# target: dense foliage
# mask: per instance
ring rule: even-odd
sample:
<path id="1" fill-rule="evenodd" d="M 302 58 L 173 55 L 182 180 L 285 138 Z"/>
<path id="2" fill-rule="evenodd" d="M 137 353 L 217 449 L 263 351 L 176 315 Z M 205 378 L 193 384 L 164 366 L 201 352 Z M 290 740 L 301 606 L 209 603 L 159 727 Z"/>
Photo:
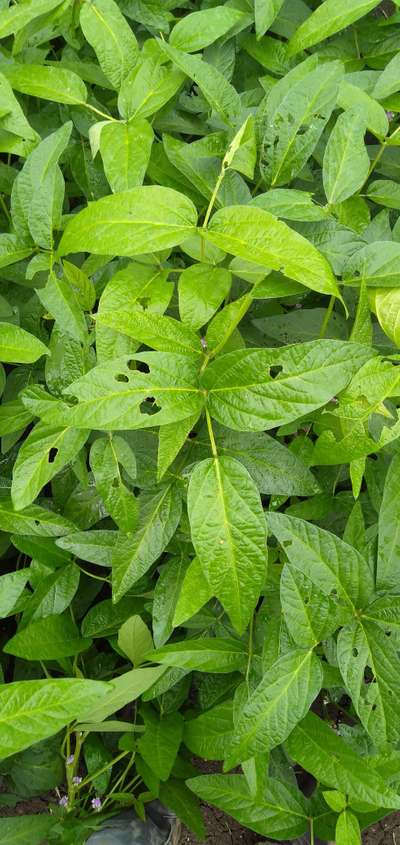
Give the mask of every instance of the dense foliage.
<path id="1" fill-rule="evenodd" d="M 83 843 L 102 819 L 128 805 L 144 816 L 146 803 L 157 796 L 203 838 L 199 798 L 214 804 L 260 834 L 283 840 L 307 831 L 342 845 L 357 845 L 361 829 L 400 806 L 400 438 L 400 293 L 400 3 L 353 0 L 137 0 L 0 0 L 0 358 L 1 362 L 0 595 L 3 682 L 0 688 L 1 805 L 51 791 L 51 814 L 0 819 L 0 842 Z M 222 761 L 224 773 L 198 776 L 191 755 Z M 316 782 L 311 798 L 303 794 L 308 772 Z"/>

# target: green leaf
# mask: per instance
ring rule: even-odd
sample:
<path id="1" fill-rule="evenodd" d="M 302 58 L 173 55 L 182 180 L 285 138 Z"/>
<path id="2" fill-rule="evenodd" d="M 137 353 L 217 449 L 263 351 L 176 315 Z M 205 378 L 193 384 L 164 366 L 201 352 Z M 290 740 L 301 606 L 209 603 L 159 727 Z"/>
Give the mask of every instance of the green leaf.
<path id="1" fill-rule="evenodd" d="M 53 250 L 53 228 L 60 228 L 64 195 L 64 182 L 58 162 L 69 141 L 73 124 L 69 122 L 40 142 L 29 156 L 21 172 L 13 184 L 12 201 L 14 212 L 16 211 L 16 204 L 20 201 L 25 226 L 36 245 L 49 250 Z"/>
<path id="2" fill-rule="evenodd" d="M 321 689 L 323 678 L 320 660 L 312 650 L 295 650 L 286 654 L 273 664 L 239 712 L 235 722 L 234 735 L 225 766 L 227 770 L 252 756 L 270 750 L 283 742 L 302 718 L 307 714 L 309 708 Z"/>
<path id="3" fill-rule="evenodd" d="M 114 0 L 88 0 L 81 6 L 80 23 L 85 38 L 93 48 L 97 56 L 101 68 L 116 90 L 120 88 L 122 81 L 136 64 L 138 53 L 137 41 L 132 30 Z"/>
<path id="4" fill-rule="evenodd" d="M 200 841 L 204 840 L 206 833 L 201 809 L 198 801 L 182 781 L 176 779 L 170 778 L 167 783 L 161 783 L 160 788 L 160 799 L 163 803 L 167 807 L 178 816 L 189 829 L 193 831 Z"/>
<path id="5" fill-rule="evenodd" d="M 146 708 L 144 715 L 145 730 L 144 735 L 140 737 L 138 744 L 139 751 L 144 760 L 161 781 L 165 781 L 169 779 L 183 736 L 183 719 L 180 713 L 175 713 L 163 716 L 159 716 L 152 708 Z"/>
<path id="6" fill-rule="evenodd" d="M 0 359 L 2 362 L 27 363 L 33 363 L 43 356 L 49 354 L 48 348 L 37 338 L 18 326 L 4 322 L 0 322 Z"/>
<path id="7" fill-rule="evenodd" d="M 302 461 L 295 453 L 270 436 L 262 432 L 246 433 L 236 432 L 218 425 L 215 429 L 215 435 L 219 454 L 233 458 L 244 465 L 255 482 L 261 494 L 310 496 L 319 492 L 318 483 L 310 471 Z M 203 447 L 203 437 L 196 438 L 196 447 Z"/>
<path id="8" fill-rule="evenodd" d="M 208 392 L 207 405 L 212 416 L 225 425 L 240 431 L 252 431 L 263 430 L 290 422 L 320 407 L 342 390 L 370 355 L 369 348 L 338 341 L 321 340 L 277 349 L 255 349 L 239 350 L 220 357 L 205 370 L 200 383 Z"/>
<path id="9" fill-rule="evenodd" d="M 199 337 L 191 327 L 185 325 L 170 317 L 138 310 L 134 310 L 132 319 L 132 311 L 108 311 L 99 315 L 97 319 L 98 323 L 133 338 L 138 341 L 160 351 L 178 353 L 185 355 L 200 355 L 202 351 Z"/>
<path id="10" fill-rule="evenodd" d="M 159 45 L 167 57 L 182 71 L 195 82 L 211 109 L 217 113 L 229 125 L 233 125 L 235 119 L 241 111 L 241 103 L 239 95 L 235 89 L 227 80 L 219 70 L 197 56 L 190 55 L 159 40 Z"/>
<path id="11" fill-rule="evenodd" d="M 336 824 L 335 837 L 336 845 L 359 845 L 361 841 L 360 825 L 357 816 L 349 810 L 344 810 L 339 816 Z"/>
<path id="12" fill-rule="evenodd" d="M 326 595 L 337 595 L 351 609 L 362 607 L 370 601 L 374 593 L 374 578 L 368 563 L 360 553 L 331 533 L 297 518 L 278 513 L 269 512 L 267 518 L 268 526 L 277 538 L 289 560 L 290 566 L 301 571 Z"/>
<path id="13" fill-rule="evenodd" d="M 81 105 L 85 103 L 87 98 L 87 92 L 85 84 L 75 72 L 58 67 L 50 67 L 37 64 L 14 64 L 2 64 L 2 72 L 6 77 L 14 90 L 31 96 L 69 105 Z"/>
<path id="14" fill-rule="evenodd" d="M 193 719 L 185 722 L 184 737 L 184 743 L 192 753 L 207 760 L 222 760 L 226 757 L 231 743 L 234 725 L 233 718 L 233 708 L 232 701 L 225 701 Z"/>
<path id="15" fill-rule="evenodd" d="M 74 563 L 68 563 L 66 566 L 64 561 L 62 566 L 44 577 L 36 587 L 34 593 L 24 611 L 23 618 L 24 625 L 33 620 L 50 616 L 54 614 L 61 614 L 68 608 L 78 590 L 80 578 L 80 568 Z M 52 558 L 52 563 L 56 557 L 55 553 Z"/>
<path id="16" fill-rule="evenodd" d="M 39 423 L 30 433 L 19 451 L 14 467 L 11 494 L 14 507 L 18 510 L 25 508 L 34 501 L 44 486 L 68 463 L 72 461 L 83 446 L 88 436 L 86 432 L 67 428 L 56 428 Z"/>
<path id="17" fill-rule="evenodd" d="M 334 128 L 331 133 L 326 147 L 323 162 L 323 179 L 325 194 L 330 204 L 342 202 L 362 187 L 369 174 L 370 160 L 364 142 L 364 136 L 366 129 L 365 117 L 361 107 L 353 107 L 339 115 Z"/>
<path id="18" fill-rule="evenodd" d="M 308 817 L 306 801 L 300 792 L 294 788 L 271 778 L 267 778 L 265 787 L 262 792 L 255 797 L 251 792 L 243 775 L 224 775 L 218 774 L 190 778 L 188 785 L 203 801 L 210 802 L 234 818 L 240 823 L 262 835 L 275 839 L 291 839 L 304 834 L 308 826 Z"/>
<path id="19" fill-rule="evenodd" d="M 355 106 L 361 108 L 363 113 L 363 118 L 369 130 L 379 138 L 385 138 L 389 131 L 389 125 L 387 116 L 383 107 L 368 93 L 356 84 L 348 82 L 345 76 L 340 85 L 338 99 L 338 104 L 343 110 L 348 110 Z"/>
<path id="20" fill-rule="evenodd" d="M 343 77 L 343 64 L 337 61 L 318 64 L 318 56 L 311 56 L 292 70 L 274 86 L 267 99 L 261 126 L 262 136 L 260 155 L 260 172 L 266 184 L 273 187 L 286 184 L 299 174 L 313 152 L 336 104 L 340 84 Z"/>
<path id="21" fill-rule="evenodd" d="M 343 739 L 338 736 L 330 727 L 313 713 L 309 713 L 306 717 L 293 731 L 286 744 L 289 755 L 322 783 L 330 787 L 344 792 L 351 798 L 382 807 L 394 809 L 399 807 L 400 797 L 388 786 L 383 778 L 369 766 L 365 759 L 360 766 L 360 758 Z"/>
<path id="22" fill-rule="evenodd" d="M 361 280 L 365 280 L 366 285 L 370 287 L 398 287 L 400 279 L 399 263 L 400 249 L 400 244 L 395 242 L 377 241 L 360 248 L 346 261 L 344 272 L 344 283 L 358 286 Z"/>
<path id="23" fill-rule="evenodd" d="M 100 150 L 106 176 L 113 193 L 121 192 L 142 185 L 149 162 L 154 135 L 152 128 L 146 120 L 139 118 L 128 123 L 108 123 L 101 129 L 100 144 Z"/>
<path id="24" fill-rule="evenodd" d="M 85 251 L 100 255 L 113 254 L 132 256 L 161 250 L 181 243 L 187 238 L 194 234 L 197 220 L 197 212 L 191 200 L 174 190 L 153 185 L 136 188 L 100 199 L 73 217 L 67 226 L 59 246 L 59 255 L 65 255 L 71 252 Z"/>
<path id="25" fill-rule="evenodd" d="M 155 646 L 157 648 L 161 647 L 169 638 L 174 628 L 173 620 L 185 573 L 187 567 L 187 563 L 182 555 L 169 560 L 161 570 L 154 592 L 154 596 L 152 616 L 153 634 Z"/>
<path id="26" fill-rule="evenodd" d="M 257 38 L 261 39 L 262 37 L 269 28 L 279 13 L 283 4 L 284 0 L 255 0 L 254 6 L 255 10 L 255 23 Z"/>
<path id="27" fill-rule="evenodd" d="M 398 348 L 400 345 L 399 305 L 399 291 L 396 289 L 378 289 L 371 292 L 370 300 L 381 327 L 385 333 L 395 344 Z"/>
<path id="28" fill-rule="evenodd" d="M 0 688 L 0 739 L 3 758 L 19 752 L 31 745 L 57 733 L 66 725 L 72 721 L 79 718 L 85 709 L 93 710 L 101 699 L 105 699 L 112 689 L 111 685 L 101 682 L 91 680 L 62 678 L 41 680 L 20 681 L 5 685 Z"/>
<path id="29" fill-rule="evenodd" d="M 391 180 L 375 180 L 369 184 L 367 191 L 367 196 L 371 201 L 388 208 L 400 209 L 400 194 L 399 185 L 395 182 Z"/>
<path id="30" fill-rule="evenodd" d="M 174 627 L 177 627 L 195 615 L 213 596 L 212 590 L 204 574 L 202 566 L 197 556 L 191 562 L 185 574 L 182 584 L 180 593 L 176 605 L 173 621 Z"/>
<path id="31" fill-rule="evenodd" d="M 175 48 L 190 53 L 199 52 L 238 26 L 247 23 L 247 16 L 238 9 L 220 5 L 213 8 L 205 9 L 193 12 L 178 20 L 171 32 L 169 43 Z"/>
<path id="32" fill-rule="evenodd" d="M 199 415 L 197 412 L 191 416 L 179 421 L 173 422 L 164 426 L 160 427 L 159 434 L 158 452 L 157 473 L 157 481 L 161 480 L 187 441 L 192 430 L 198 419 Z"/>
<path id="33" fill-rule="evenodd" d="M 400 58 L 398 54 L 396 54 L 390 60 L 386 66 L 379 75 L 372 92 L 373 97 L 379 100 L 383 99 L 398 91 L 400 87 L 400 82 L 399 78 L 400 70 Z"/>
<path id="34" fill-rule="evenodd" d="M 285 565 L 281 575 L 280 594 L 283 614 L 289 631 L 295 643 L 304 648 L 312 646 L 326 639 L 351 617 L 350 612 L 341 606 L 339 602 L 316 586 L 300 569 L 290 565 Z"/>
<path id="35" fill-rule="evenodd" d="M 111 567 L 112 563 L 112 552 L 115 546 L 118 532 L 110 530 L 100 530 L 82 531 L 75 531 L 74 534 L 62 537 L 57 540 L 57 545 L 75 555 L 83 560 L 89 561 L 97 565 Z"/>
<path id="36" fill-rule="evenodd" d="M 139 499 L 139 513 L 138 528 L 129 536 L 119 536 L 113 558 L 113 597 L 116 602 L 128 591 L 130 587 L 144 575 L 160 556 L 174 534 L 181 516 L 182 504 L 180 492 L 175 485 L 167 485 L 159 489 L 142 493 Z"/>
<path id="37" fill-rule="evenodd" d="M 109 690 L 108 695 L 99 700 L 85 703 L 81 706 L 78 719 L 82 722 L 88 721 L 95 722 L 101 722 L 113 715 L 127 705 L 136 700 L 158 680 L 163 675 L 165 671 L 164 667 L 156 667 L 152 668 L 144 668 L 135 669 L 113 678 L 112 685 L 108 685 Z"/>
<path id="38" fill-rule="evenodd" d="M 82 639 L 76 626 L 68 612 L 62 615 L 52 615 L 32 622 L 17 632 L 7 643 L 4 649 L 7 653 L 28 660 L 51 660 L 74 655 L 89 648 L 91 644 L 91 639 Z"/>
<path id="39" fill-rule="evenodd" d="M 169 66 L 161 65 L 157 57 L 140 58 L 135 67 L 123 81 L 118 98 L 118 108 L 121 115 L 124 119 L 129 121 L 135 118 L 145 118 L 160 110 L 177 92 L 185 80 L 185 74 L 177 68 Z"/>
<path id="40" fill-rule="evenodd" d="M 378 747 L 387 742 L 397 742 L 400 735 L 400 716 L 393 704 L 399 693 L 400 686 L 395 668 L 397 664 L 397 653 L 395 645 L 377 625 L 362 619 L 342 629 L 339 634 L 337 644 L 337 657 L 340 670 L 356 711 L 362 724 Z M 374 683 L 366 683 L 365 679 L 368 666 L 374 678 Z"/>
<path id="41" fill-rule="evenodd" d="M 55 822 L 54 816 L 45 814 L 39 815 L 24 815 L 20 817 L 0 818 L 0 834 L 3 845 L 24 845 L 28 840 L 31 845 L 40 845 L 48 835 Z M 18 7 L 11 7 L 11 10 Z"/>
<path id="42" fill-rule="evenodd" d="M 180 274 L 178 287 L 179 301 L 179 310 L 182 321 L 196 330 L 207 323 L 220 306 L 229 293 L 232 281 L 231 273 L 227 269 L 199 263 L 191 265 Z"/>
<path id="43" fill-rule="evenodd" d="M 30 572 L 28 568 L 5 574 L 0 576 L 0 618 L 2 619 L 6 617 L 10 614 L 24 590 L 26 584 L 29 579 Z"/>
<path id="44" fill-rule="evenodd" d="M 56 513 L 39 506 L 33 505 L 17 511 L 13 506 L 11 498 L 1 494 L 0 499 L 0 530 L 23 535 L 33 535 L 45 537 L 55 536 L 56 537 L 71 533 L 74 529 L 73 524 L 63 517 Z"/>
<path id="45" fill-rule="evenodd" d="M 76 340 L 85 344 L 87 337 L 87 327 L 85 318 L 76 296 L 70 284 L 64 278 L 58 278 L 54 272 L 50 272 L 46 286 L 37 290 L 37 295 L 45 308 L 57 322 L 60 328 Z"/>
<path id="46" fill-rule="evenodd" d="M 379 514 L 379 524 L 377 564 L 376 578 L 378 590 L 397 587 L 400 570 L 400 550 L 398 540 L 398 532 L 400 527 L 399 516 L 399 506 L 398 497 L 396 493 L 400 466 L 400 456 L 394 456 L 392 460 L 386 477 L 381 508 Z"/>
<path id="47" fill-rule="evenodd" d="M 204 637 L 197 640 L 189 640 L 168 645 L 156 650 L 149 655 L 149 659 L 167 666 L 176 667 L 203 672 L 215 672 L 219 674 L 225 674 L 242 669 L 245 664 L 247 655 L 245 645 L 238 640 L 229 639 L 208 638 Z"/>
<path id="48" fill-rule="evenodd" d="M 126 451 L 130 460 L 129 447 L 125 440 L 117 436 L 113 438 L 97 438 L 90 449 L 90 465 L 95 477 L 96 487 L 104 502 L 107 511 L 119 528 L 128 534 L 136 528 L 138 515 L 138 500 L 124 482 L 121 473 L 120 464 L 123 468 Z"/>
<path id="49" fill-rule="evenodd" d="M 6 267 L 29 257 L 32 252 L 32 247 L 23 243 L 19 243 L 16 235 L 3 233 L 4 234 L 0 234 L 0 268 Z"/>
<path id="50" fill-rule="evenodd" d="M 0 113 L 3 115 L 1 119 L 1 127 L 6 130 L 22 137 L 28 140 L 37 141 L 36 133 L 29 123 L 17 99 L 14 95 L 10 84 L 4 75 L 0 72 Z M 11 7 L 9 11 L 17 12 L 19 10 Z M 2 11 L 2 24 L 4 19 L 4 11 Z M 24 8 L 26 9 L 26 3 Z"/>
<path id="51" fill-rule="evenodd" d="M 204 238 L 230 254 L 255 262 L 276 270 L 314 290 L 341 297 L 330 266 L 326 260 L 311 243 L 266 211 L 257 207 L 234 206 L 222 209 L 214 214 L 207 229 L 200 232 Z"/>
<path id="52" fill-rule="evenodd" d="M 355 0 L 350 4 L 345 0 L 326 0 L 323 4 L 314 11 L 301 25 L 297 30 L 289 43 L 289 50 L 291 55 L 295 54 L 312 46 L 350 25 L 376 7 L 374 0 Z"/>
<path id="53" fill-rule="evenodd" d="M 111 599 L 106 599 L 93 605 L 87 613 L 82 622 L 81 630 L 84 637 L 96 638 L 109 637 L 118 632 L 121 626 L 125 622 L 134 614 L 136 614 L 142 603 L 140 599 L 134 597 L 126 596 L 121 601 L 116 604 L 112 603 Z"/>
<path id="54" fill-rule="evenodd" d="M 188 493 L 188 511 L 193 545 L 209 585 L 226 610 L 235 628 L 242 634 L 251 617 L 259 597 L 266 574 L 267 561 L 266 554 L 266 533 L 263 512 L 257 488 L 244 466 L 232 458 L 216 456 L 197 464 L 191 476 Z"/>
<path id="55" fill-rule="evenodd" d="M 126 268 L 117 272 L 107 284 L 100 298 L 99 304 L 98 317 L 123 309 L 131 311 L 145 310 L 152 314 L 163 314 L 171 299 L 173 288 L 167 281 L 168 272 L 152 265 L 148 266 L 131 261 Z M 129 354 L 136 351 L 139 343 L 132 338 L 116 329 L 107 328 L 99 318 L 96 324 L 96 350 L 99 363 L 117 358 L 124 354 Z"/>
<path id="56" fill-rule="evenodd" d="M 143 361 L 149 367 L 149 372 L 131 368 L 126 356 L 98 366 L 66 388 L 65 394 L 78 397 L 79 403 L 69 407 L 64 403 L 51 403 L 42 409 L 43 418 L 57 424 L 89 429 L 122 430 L 151 427 L 167 424 L 200 413 L 203 406 L 203 395 L 197 385 L 198 361 L 181 354 L 150 352 L 135 356 L 135 360 Z M 145 402 L 152 396 L 152 402 Z"/>
<path id="57" fill-rule="evenodd" d="M 135 615 L 126 620 L 118 631 L 118 646 L 128 657 L 136 669 L 143 661 L 145 656 L 153 647 L 153 643 L 151 635 L 146 625 L 139 615 Z"/>

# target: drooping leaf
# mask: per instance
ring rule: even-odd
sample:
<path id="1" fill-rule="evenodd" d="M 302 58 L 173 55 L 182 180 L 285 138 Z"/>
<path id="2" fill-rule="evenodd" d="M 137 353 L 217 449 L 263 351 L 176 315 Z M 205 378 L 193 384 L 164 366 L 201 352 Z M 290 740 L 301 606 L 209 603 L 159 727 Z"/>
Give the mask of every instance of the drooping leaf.
<path id="1" fill-rule="evenodd" d="M 26 363 L 30 363 L 34 362 L 44 355 L 48 355 L 50 350 L 37 338 L 18 326 L 4 322 L 0 322 L 0 360 L 3 362 Z"/>
<path id="2" fill-rule="evenodd" d="M 80 24 L 85 37 L 93 48 L 98 58 L 100 66 L 106 76 L 118 91 L 123 80 L 136 63 L 138 51 L 137 41 L 132 30 L 114 0 L 92 0 L 82 4 L 80 15 Z"/>

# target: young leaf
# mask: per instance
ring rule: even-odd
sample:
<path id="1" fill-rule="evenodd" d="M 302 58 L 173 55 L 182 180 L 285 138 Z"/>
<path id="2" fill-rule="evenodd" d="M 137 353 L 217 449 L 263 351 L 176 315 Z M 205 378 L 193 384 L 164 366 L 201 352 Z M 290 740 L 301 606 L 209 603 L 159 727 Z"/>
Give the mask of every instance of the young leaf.
<path id="1" fill-rule="evenodd" d="M 339 816 L 336 824 L 335 837 L 336 845 L 360 845 L 361 841 L 360 825 L 357 816 L 349 810 L 344 810 Z"/>
<path id="2" fill-rule="evenodd" d="M 307 807 L 306 802 L 299 790 L 271 778 L 267 778 L 266 785 L 263 791 L 255 797 L 250 791 L 243 775 L 222 775 L 218 774 L 191 778 L 188 782 L 189 787 L 204 801 L 211 802 L 219 808 L 233 817 L 241 824 L 251 828 L 261 835 L 267 836 L 273 839 L 291 839 L 304 834 L 308 826 Z"/>
<path id="3" fill-rule="evenodd" d="M 18 510 L 25 508 L 34 501 L 42 489 L 64 466 L 72 461 L 83 446 L 88 436 L 87 432 L 66 428 L 56 428 L 39 423 L 30 433 L 19 451 L 14 467 L 11 494 L 14 507 Z"/>
<path id="4" fill-rule="evenodd" d="M 100 139 L 100 151 L 106 176 L 113 193 L 121 192 L 142 185 L 149 162 L 154 135 L 152 128 L 146 120 L 139 118 L 128 123 L 115 122 L 106 124 L 102 129 Z"/>
<path id="5" fill-rule="evenodd" d="M 192 617 L 212 598 L 213 594 L 212 590 L 205 576 L 199 559 L 196 557 L 191 562 L 185 574 L 176 606 L 173 621 L 174 627 L 177 627 Z"/>
<path id="6" fill-rule="evenodd" d="M 242 634 L 249 621 L 257 603 L 266 574 L 266 534 L 264 517 L 257 488 L 244 466 L 231 458 L 217 456 L 198 463 L 191 476 L 188 493 L 188 510 L 193 544 L 209 585 L 226 610 L 235 628 Z"/>
<path id="7" fill-rule="evenodd" d="M 241 431 L 257 431 L 276 427 L 303 416 L 326 403 L 335 394 L 342 390 L 361 366 L 371 356 L 368 348 L 343 342 L 318 340 L 308 343 L 274 349 L 255 349 L 239 350 L 220 357 L 205 370 L 200 383 L 208 392 L 208 408 L 213 417 L 226 426 Z M 275 378 L 271 374 L 271 368 L 277 368 Z"/>
<path id="8" fill-rule="evenodd" d="M 183 718 L 178 712 L 161 717 L 151 708 L 147 708 L 144 712 L 145 731 L 138 743 L 140 753 L 147 764 L 162 781 L 168 781 L 183 737 Z"/>
<path id="9" fill-rule="evenodd" d="M 120 459 L 123 463 L 125 449 L 129 448 L 124 440 L 118 437 L 110 438 L 98 438 L 93 444 L 90 451 L 90 464 L 95 478 L 97 489 L 103 499 L 106 509 L 119 528 L 127 534 L 132 533 L 136 527 L 138 515 L 138 501 L 131 490 L 125 485 L 121 475 Z"/>
<path id="10" fill-rule="evenodd" d="M 340 297 L 336 282 L 328 262 L 312 244 L 268 212 L 256 207 L 236 206 L 222 209 L 214 214 L 207 229 L 201 231 L 204 238 L 229 253 L 274 269 L 312 289 Z"/>
<path id="11" fill-rule="evenodd" d="M 297 518 L 278 513 L 269 512 L 267 519 L 268 525 L 277 538 L 288 557 L 290 565 L 300 570 L 320 589 L 327 595 L 338 595 L 349 608 L 362 607 L 370 601 L 374 593 L 374 579 L 368 563 L 362 555 L 331 533 Z"/>
<path id="12" fill-rule="evenodd" d="M 132 30 L 114 0 L 86 0 L 81 7 L 80 18 L 80 23 L 84 36 L 96 53 L 101 68 L 116 90 L 119 90 L 123 80 L 136 63 L 138 54 L 138 48 L 137 41 Z"/>
<path id="13" fill-rule="evenodd" d="M 198 329 L 207 323 L 228 295 L 232 281 L 231 273 L 224 268 L 211 266 L 206 264 L 194 264 L 184 270 L 180 275 L 178 287 L 180 316 L 182 320 L 194 329 Z"/>
<path id="14" fill-rule="evenodd" d="M 105 699 L 112 690 L 111 685 L 93 680 L 63 678 L 55 679 L 19 681 L 2 686 L 0 692 L 0 738 L 3 758 L 19 752 L 31 745 L 57 733 L 67 724 L 80 716 L 85 710 L 93 708 L 101 699 Z"/>
<path id="15" fill-rule="evenodd" d="M 32 622 L 26 627 L 19 630 L 7 643 L 5 647 L 5 652 L 27 660 L 51 660 L 74 655 L 89 648 L 91 644 L 91 639 L 82 639 L 76 626 L 68 612 L 62 615 L 52 615 Z"/>
<path id="16" fill-rule="evenodd" d="M 161 49 L 176 66 L 195 82 L 212 110 L 216 112 L 229 125 L 234 125 L 234 121 L 242 109 L 239 95 L 235 89 L 217 69 L 199 57 L 190 55 L 163 42 L 159 42 Z"/>
<path id="17" fill-rule="evenodd" d="M 31 96 L 69 105 L 81 105 L 85 103 L 87 98 L 87 90 L 85 84 L 75 72 L 58 67 L 51 67 L 33 64 L 15 64 L 2 64 L 2 72 L 6 77 L 14 90 Z"/>
<path id="18" fill-rule="evenodd" d="M 87 339 L 87 326 L 85 317 L 74 292 L 70 284 L 63 278 L 58 278 L 54 272 L 51 272 L 48 277 L 47 285 L 37 290 L 37 294 L 43 305 L 49 313 L 56 321 L 59 327 L 78 342 L 85 343 Z"/>
<path id="19" fill-rule="evenodd" d="M 124 622 L 118 632 L 118 646 L 128 657 L 136 668 L 142 663 L 145 656 L 153 647 L 153 643 L 151 635 L 146 625 L 139 615 L 131 617 Z"/>
<path id="20" fill-rule="evenodd" d="M 0 322 L 0 360 L 7 363 L 11 362 L 18 363 L 33 363 L 43 356 L 49 354 L 48 348 L 37 338 L 18 326 L 4 322 Z"/>
<path id="21" fill-rule="evenodd" d="M 342 202 L 360 189 L 368 177 L 370 162 L 364 142 L 364 136 L 366 129 L 366 124 L 362 108 L 355 107 L 343 112 L 338 118 L 326 145 L 323 163 L 323 179 L 325 194 L 330 204 Z"/>
<path id="22" fill-rule="evenodd" d="M 247 654 L 245 646 L 241 641 L 232 639 L 204 638 L 185 641 L 168 645 L 156 650 L 149 655 L 149 659 L 167 666 L 188 669 L 193 669 L 203 672 L 214 672 L 224 674 L 243 668 Z"/>
<path id="23" fill-rule="evenodd" d="M 400 466 L 400 456 L 393 456 L 386 478 L 383 493 L 383 497 L 379 517 L 378 549 L 376 578 L 377 582 L 377 589 L 381 590 L 396 587 L 400 570 L 400 552 L 398 543 L 399 519 L 399 507 L 398 498 L 396 493 Z"/>
<path id="24" fill-rule="evenodd" d="M 306 714 L 321 688 L 323 679 L 321 663 L 311 648 L 310 650 L 293 650 L 280 658 L 268 671 L 240 711 L 235 722 L 233 740 L 227 756 L 226 769 L 230 769 L 238 763 L 254 755 L 268 751 L 284 741 L 298 723 Z"/>
<path id="25" fill-rule="evenodd" d="M 326 0 L 323 4 L 314 11 L 301 25 L 297 30 L 289 43 L 289 49 L 291 56 L 316 44 L 348 26 L 376 7 L 374 0 L 355 0 L 350 4 L 345 0 Z"/>
<path id="26" fill-rule="evenodd" d="M 68 224 L 61 240 L 58 251 L 61 256 L 73 252 L 85 251 L 100 255 L 112 255 L 116 254 L 129 256 L 161 250 L 181 243 L 187 238 L 194 234 L 197 221 L 197 212 L 191 200 L 174 190 L 153 185 L 135 188 L 112 196 L 102 198 L 74 216 Z"/>
<path id="27" fill-rule="evenodd" d="M 213 8 L 203 9 L 184 16 L 177 22 L 172 30 L 169 42 L 174 48 L 190 53 L 198 52 L 226 34 L 236 26 L 247 22 L 247 16 L 237 8 L 220 5 Z"/>
<path id="28" fill-rule="evenodd" d="M 261 39 L 262 37 L 269 28 L 277 16 L 283 4 L 283 0 L 255 0 L 255 23 L 257 38 Z"/>
<path id="29" fill-rule="evenodd" d="M 313 774 L 316 779 L 330 787 L 347 793 L 350 798 L 382 807 L 393 809 L 400 805 L 400 797 L 386 783 L 384 779 L 368 765 L 367 760 L 360 766 L 359 757 L 344 740 L 340 737 L 323 721 L 314 714 L 310 712 L 293 731 L 286 743 L 287 751 L 293 759 Z"/>
<path id="30" fill-rule="evenodd" d="M 149 570 L 162 553 L 175 532 L 181 516 L 182 503 L 179 491 L 175 485 L 166 485 L 157 490 L 145 492 L 139 498 L 139 515 L 138 526 L 132 535 L 128 536 L 121 535 L 116 545 L 113 560 L 113 593 L 114 601 L 118 601 L 129 589 L 136 582 Z"/>

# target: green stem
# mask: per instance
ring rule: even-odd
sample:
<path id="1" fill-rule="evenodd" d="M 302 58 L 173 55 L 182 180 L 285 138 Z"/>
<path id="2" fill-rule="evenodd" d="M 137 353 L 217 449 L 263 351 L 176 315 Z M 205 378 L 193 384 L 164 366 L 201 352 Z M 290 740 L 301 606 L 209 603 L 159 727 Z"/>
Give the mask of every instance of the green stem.
<path id="1" fill-rule="evenodd" d="M 4 199 L 3 195 L 0 194 L 0 204 L 7 219 L 10 224 L 11 222 L 11 216 L 8 209 Z"/>
<path id="2" fill-rule="evenodd" d="M 206 415 L 207 425 L 210 441 L 213 458 L 218 459 L 218 454 L 217 447 L 213 430 L 211 417 L 208 410 L 206 408 Z"/>
<path id="3" fill-rule="evenodd" d="M 125 751 L 118 754 L 115 758 L 93 773 L 89 775 L 77 786 L 77 790 L 79 790 L 108 770 L 114 765 L 129 754 L 132 753 L 129 751 Z"/>
<path id="4" fill-rule="evenodd" d="M 330 298 L 329 304 L 327 308 L 321 328 L 319 335 L 319 338 L 324 338 L 327 329 L 331 318 L 336 298 L 333 294 Z"/>
<path id="5" fill-rule="evenodd" d="M 117 123 L 121 122 L 119 120 L 100 110 L 96 107 L 90 104 L 91 103 L 83 102 L 83 101 L 78 103 L 78 105 L 80 105 L 97 114 L 107 120 L 113 122 L 117 122 Z"/>
<path id="6" fill-rule="evenodd" d="M 314 819 L 312 818 L 310 818 L 310 845 L 314 845 Z"/>
<path id="7" fill-rule="evenodd" d="M 203 224 L 203 228 L 207 228 L 208 223 L 220 188 L 226 172 L 226 168 L 223 163 L 218 177 L 210 200 L 205 216 Z"/>
<path id="8" fill-rule="evenodd" d="M 106 797 L 103 803 L 102 809 L 104 809 L 107 804 L 111 799 L 112 794 L 116 791 L 120 784 L 123 784 L 130 769 L 134 762 L 135 756 L 135 752 L 131 754 L 131 755 L 127 765 L 120 776 L 116 781 L 114 785 Z"/>
<path id="9" fill-rule="evenodd" d="M 249 642 L 248 657 L 246 671 L 246 683 L 248 691 L 250 695 L 249 680 L 253 655 L 253 645 L 254 623 L 254 615 L 253 615 L 250 622 L 249 631 Z"/>
<path id="10" fill-rule="evenodd" d="M 368 173 L 367 177 L 358 192 L 358 194 L 362 191 L 364 186 L 374 171 L 380 160 L 386 148 L 390 146 L 390 142 L 397 136 L 400 131 L 400 125 L 394 131 L 388 138 L 381 141 L 380 147 L 375 157 L 371 162 Z"/>

